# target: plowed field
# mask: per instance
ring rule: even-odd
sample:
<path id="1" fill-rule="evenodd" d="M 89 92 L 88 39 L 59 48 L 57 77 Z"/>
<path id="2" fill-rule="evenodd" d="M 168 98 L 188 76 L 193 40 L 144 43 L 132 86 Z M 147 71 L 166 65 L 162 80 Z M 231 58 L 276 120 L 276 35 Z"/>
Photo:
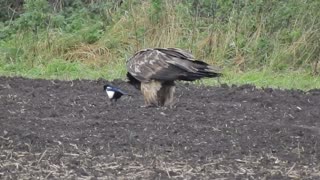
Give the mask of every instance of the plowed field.
<path id="1" fill-rule="evenodd" d="M 0 179 L 171 179 L 320 179 L 320 90 L 313 90 L 306 92 L 296 90 L 258 89 L 251 85 L 229 87 L 225 85 L 218 87 L 208 87 L 183 84 L 177 84 L 177 105 L 172 108 L 142 108 L 143 100 L 140 92 L 121 80 L 110 82 L 103 80 L 92 81 L 86 80 L 66 81 L 0 77 Z M 117 103 L 110 103 L 102 87 L 109 82 L 134 96 L 123 96 Z"/>

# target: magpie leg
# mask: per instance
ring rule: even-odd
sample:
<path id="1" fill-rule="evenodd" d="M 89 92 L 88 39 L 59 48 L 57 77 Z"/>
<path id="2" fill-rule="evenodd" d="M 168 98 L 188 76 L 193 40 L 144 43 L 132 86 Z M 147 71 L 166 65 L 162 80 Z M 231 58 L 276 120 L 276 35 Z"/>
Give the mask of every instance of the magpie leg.
<path id="1" fill-rule="evenodd" d="M 110 107 L 112 104 L 112 100 L 110 98 L 109 101 L 107 103 Z"/>

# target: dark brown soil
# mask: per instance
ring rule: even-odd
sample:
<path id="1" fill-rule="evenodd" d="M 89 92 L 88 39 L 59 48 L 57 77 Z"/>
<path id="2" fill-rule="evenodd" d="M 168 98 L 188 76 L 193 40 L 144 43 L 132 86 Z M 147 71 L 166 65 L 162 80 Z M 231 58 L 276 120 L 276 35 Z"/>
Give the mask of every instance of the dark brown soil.
<path id="1" fill-rule="evenodd" d="M 320 90 L 305 92 L 294 90 L 260 89 L 248 85 L 237 87 L 202 87 L 185 84 L 178 84 L 176 95 L 179 101 L 173 109 L 159 108 L 142 108 L 143 100 L 139 92 L 123 81 L 111 82 L 116 86 L 134 95 L 130 97 L 122 97 L 116 104 L 110 104 L 102 86 L 108 82 L 104 80 L 93 81 L 83 80 L 68 81 L 50 80 L 34 80 L 22 78 L 12 78 L 0 77 L 0 179 L 170 179 L 213 179 L 217 178 L 234 179 L 320 179 Z"/>

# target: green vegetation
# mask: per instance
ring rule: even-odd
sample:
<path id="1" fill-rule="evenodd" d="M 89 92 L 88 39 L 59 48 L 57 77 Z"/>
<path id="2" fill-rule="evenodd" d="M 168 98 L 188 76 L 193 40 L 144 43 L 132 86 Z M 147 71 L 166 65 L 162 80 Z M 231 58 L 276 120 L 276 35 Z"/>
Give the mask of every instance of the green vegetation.
<path id="1" fill-rule="evenodd" d="M 115 0 L 63 0 L 54 0 L 50 1 L 42 0 L 0 0 L 0 75 L 23 76 L 34 78 L 48 78 L 71 79 L 81 78 L 90 79 L 104 78 L 108 79 L 125 78 L 125 61 L 137 50 L 148 47 L 178 47 L 192 51 L 196 57 L 224 69 L 224 77 L 219 80 L 223 83 L 234 84 L 252 83 L 261 86 L 307 89 L 320 88 L 319 72 L 320 50 L 320 0 L 289 0 L 281 1 L 259 0 L 254 1 L 244 0 L 132 0 L 125 1 Z M 208 84 L 216 84 L 211 80 L 204 80 Z"/>
<path id="2" fill-rule="evenodd" d="M 259 87 L 268 87 L 284 89 L 297 89 L 308 90 L 316 88 L 320 90 L 320 78 L 312 75 L 306 72 L 299 71 L 285 72 L 278 72 L 278 73 L 267 71 L 262 71 L 252 70 L 245 73 L 237 73 L 233 71 L 226 71 L 224 77 L 220 81 L 206 80 L 203 82 L 208 85 L 217 85 L 220 83 L 241 85 L 242 84 L 253 84 Z"/>

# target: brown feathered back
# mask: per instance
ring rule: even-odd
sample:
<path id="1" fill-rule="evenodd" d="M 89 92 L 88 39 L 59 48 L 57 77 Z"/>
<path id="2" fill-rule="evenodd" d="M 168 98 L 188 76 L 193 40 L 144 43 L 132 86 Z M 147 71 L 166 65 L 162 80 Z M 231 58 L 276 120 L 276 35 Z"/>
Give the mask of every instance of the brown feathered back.
<path id="1" fill-rule="evenodd" d="M 175 48 L 156 48 L 152 49 L 145 49 L 138 52 L 132 57 L 127 61 L 127 69 L 130 77 L 133 77 L 137 80 L 141 82 L 149 82 L 150 80 L 167 81 L 183 80 L 187 81 L 191 81 L 205 77 L 216 77 L 221 75 L 220 70 L 211 66 L 204 62 L 195 59 L 192 54 L 183 50 Z"/>

